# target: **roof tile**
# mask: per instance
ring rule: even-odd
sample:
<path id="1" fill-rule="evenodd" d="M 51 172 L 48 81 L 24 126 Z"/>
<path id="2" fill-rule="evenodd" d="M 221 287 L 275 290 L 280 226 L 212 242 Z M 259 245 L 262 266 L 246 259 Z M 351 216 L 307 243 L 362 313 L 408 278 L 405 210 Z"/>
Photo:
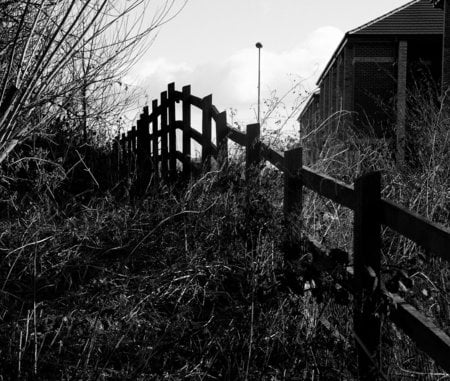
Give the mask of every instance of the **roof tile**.
<path id="1" fill-rule="evenodd" d="M 428 0 L 415 0 L 349 32 L 350 35 L 418 35 L 442 34 L 443 30 L 444 16 L 442 10 L 434 7 L 433 3 Z"/>

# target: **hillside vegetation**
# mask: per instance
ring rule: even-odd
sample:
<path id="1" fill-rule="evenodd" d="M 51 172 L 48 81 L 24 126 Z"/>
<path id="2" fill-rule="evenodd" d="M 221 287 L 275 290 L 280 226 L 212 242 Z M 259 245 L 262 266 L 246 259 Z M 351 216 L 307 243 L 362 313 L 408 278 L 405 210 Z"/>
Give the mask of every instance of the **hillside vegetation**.
<path id="1" fill-rule="evenodd" d="M 312 268 L 310 248 L 299 237 L 295 244 L 286 246 L 282 230 L 282 178 L 277 171 L 267 167 L 248 183 L 240 154 L 226 167 L 207 172 L 190 181 L 152 184 L 139 198 L 133 193 L 134 175 L 119 181 L 114 175 L 106 149 L 79 144 L 77 137 L 51 135 L 58 145 L 44 141 L 26 142 L 3 164 L 1 182 L 2 199 L 0 245 L 0 373 L 4 379 L 79 380 L 239 380 L 352 380 L 356 378 L 355 344 L 351 332 L 351 297 L 343 289 L 336 289 L 330 278 Z M 403 168 L 396 167 L 386 141 L 362 141 L 349 129 L 345 140 L 329 132 L 312 167 L 349 183 L 359 174 L 372 170 L 383 170 L 384 185 L 383 196 L 396 201 L 447 227 L 450 213 L 450 149 L 448 124 L 440 110 L 422 102 L 423 108 L 411 108 L 411 151 L 414 158 Z M 426 259 L 419 248 L 389 231 L 384 232 L 383 260 L 394 273 L 401 269 L 411 281 L 398 291 L 449 333 L 449 266 L 437 259 Z M 302 219 L 304 233 L 328 247 L 351 251 L 351 212 L 306 191 Z M 386 348 L 382 353 L 387 368 L 382 370 L 388 379 L 444 379 L 449 378 L 387 321 L 383 326 Z"/>

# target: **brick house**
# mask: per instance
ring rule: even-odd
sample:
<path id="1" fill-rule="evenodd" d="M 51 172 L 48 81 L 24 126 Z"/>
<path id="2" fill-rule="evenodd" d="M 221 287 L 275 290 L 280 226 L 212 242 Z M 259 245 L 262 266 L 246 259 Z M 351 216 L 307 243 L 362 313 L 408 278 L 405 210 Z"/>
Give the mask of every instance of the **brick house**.
<path id="1" fill-rule="evenodd" d="M 415 0 L 384 15 L 346 33 L 342 40 L 317 81 L 318 91 L 314 92 L 299 115 L 300 131 L 308 131 L 317 120 L 325 120 L 331 115 L 344 110 L 349 112 L 345 119 L 359 130 L 364 131 L 369 125 L 378 137 L 387 137 L 395 139 L 397 154 L 401 160 L 404 156 L 404 145 L 407 85 L 414 79 L 418 79 L 425 74 L 437 83 L 442 83 L 443 90 L 450 84 L 449 65 L 444 64 L 450 61 L 450 46 L 448 42 L 450 34 L 450 23 L 443 20 L 449 20 L 448 16 L 450 7 L 446 5 L 450 0 Z M 336 118 L 330 118 L 330 125 L 336 126 Z M 396 131 L 392 131 L 392 126 L 396 126 Z M 448 82 L 440 80 L 447 78 Z"/>
<path id="2" fill-rule="evenodd" d="M 450 0 L 431 0 L 434 6 L 443 10 L 444 18 L 443 34 L 442 57 L 442 93 L 446 92 L 450 86 Z M 450 102 L 450 101 L 447 101 L 447 107 Z"/>

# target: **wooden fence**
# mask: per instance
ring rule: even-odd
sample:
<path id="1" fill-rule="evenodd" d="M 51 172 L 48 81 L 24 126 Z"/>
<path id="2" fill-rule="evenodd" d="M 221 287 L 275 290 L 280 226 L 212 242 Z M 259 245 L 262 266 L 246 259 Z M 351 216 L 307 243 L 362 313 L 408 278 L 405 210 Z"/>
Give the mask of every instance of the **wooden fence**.
<path id="1" fill-rule="evenodd" d="M 386 226 L 415 242 L 429 255 L 441 258 L 445 262 L 450 262 L 450 231 L 393 202 L 381 197 L 381 177 L 379 172 L 370 173 L 356 179 L 354 186 L 349 186 L 326 175 L 315 172 L 302 164 L 302 148 L 296 148 L 280 153 L 260 142 L 260 124 L 248 125 L 246 134 L 227 124 L 226 113 L 220 112 L 212 104 L 212 95 L 200 99 L 190 94 L 190 86 L 184 86 L 181 92 L 175 90 L 173 82 L 168 87 L 168 91 L 161 94 L 161 102 L 153 101 L 151 114 L 146 107 L 135 127 L 116 139 L 116 149 L 122 163 L 133 158 L 142 177 L 147 181 L 152 173 L 156 176 L 167 177 L 175 176 L 179 169 L 188 177 L 191 173 L 191 138 L 202 146 L 201 164 L 207 165 L 211 157 L 222 163 L 227 160 L 227 145 L 228 139 L 246 148 L 246 165 L 248 169 L 264 160 L 269 162 L 284 173 L 284 205 L 285 221 L 291 221 L 291 215 L 302 213 L 302 189 L 306 187 L 318 194 L 354 211 L 353 251 L 352 288 L 354 295 L 353 317 L 354 333 L 358 349 L 360 379 L 373 380 L 379 378 L 379 371 L 382 367 L 379 353 L 381 345 L 381 314 L 378 308 L 382 299 L 390 304 L 388 317 L 412 339 L 420 349 L 430 356 L 437 364 L 450 374 L 450 338 L 429 319 L 399 296 L 386 291 L 381 276 L 381 236 L 382 226 Z M 191 105 L 202 110 L 202 133 L 191 127 Z M 182 153 L 176 149 L 176 129 L 182 130 Z M 175 104 L 182 101 L 182 121 L 176 121 Z M 216 122 L 216 145 L 211 140 L 212 121 Z"/>
<path id="2" fill-rule="evenodd" d="M 195 166 L 191 159 L 191 140 L 195 141 L 201 145 L 201 164 L 206 166 L 212 157 L 221 163 L 227 159 L 227 137 L 229 130 L 226 119 L 226 112 L 219 112 L 212 102 L 212 95 L 200 99 L 190 93 L 190 86 L 183 87 L 182 92 L 174 90 L 176 86 L 172 83 L 168 85 L 168 91 L 161 92 L 161 101 L 153 100 L 151 114 L 148 107 L 144 107 L 143 112 L 137 122 L 127 133 L 123 133 L 115 139 L 114 150 L 118 158 L 119 170 L 126 173 L 130 171 L 130 167 L 136 170 L 141 183 L 146 184 L 151 176 L 166 178 L 172 178 L 178 175 L 181 167 L 183 176 L 189 177 L 192 170 Z M 201 133 L 191 127 L 191 105 L 196 107 L 202 111 L 202 128 Z M 176 105 L 182 101 L 182 120 L 176 120 Z M 182 132 L 182 146 L 181 151 L 177 149 L 177 130 Z M 217 145 L 211 141 L 213 120 L 215 122 Z"/>

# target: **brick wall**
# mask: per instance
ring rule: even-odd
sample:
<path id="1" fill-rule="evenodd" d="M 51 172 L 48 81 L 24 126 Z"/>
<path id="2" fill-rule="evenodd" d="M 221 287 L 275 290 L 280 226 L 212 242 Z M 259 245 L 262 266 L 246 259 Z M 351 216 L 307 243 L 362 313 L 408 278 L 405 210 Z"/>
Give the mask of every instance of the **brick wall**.
<path id="1" fill-rule="evenodd" d="M 393 101 L 396 91 L 395 55 L 395 46 L 394 42 L 373 42 L 368 41 L 355 44 L 355 54 L 353 59 L 355 88 L 354 86 L 354 110 L 358 113 L 355 122 L 357 122 L 359 128 L 367 128 L 367 131 L 373 132 L 380 137 L 387 134 L 389 135 L 388 127 L 392 124 L 394 115 L 394 108 Z"/>
<path id="2" fill-rule="evenodd" d="M 329 78 L 330 73 L 328 73 L 323 80 L 324 84 L 324 89 L 323 94 L 321 91 L 321 102 L 322 102 L 324 106 L 324 110 L 323 119 L 325 119 L 329 116 L 330 112 L 330 76 Z"/>
<path id="3" fill-rule="evenodd" d="M 393 42 L 377 42 L 365 41 L 367 42 L 362 42 L 355 44 L 354 53 L 355 51 L 354 57 L 395 57 L 395 46 Z"/>
<path id="4" fill-rule="evenodd" d="M 317 127 L 318 123 L 320 120 L 320 110 L 319 103 L 320 95 L 316 93 L 317 94 L 313 94 L 302 112 L 301 117 L 299 121 L 300 125 L 300 132 L 301 136 L 303 136 L 313 129 Z"/>
<path id="5" fill-rule="evenodd" d="M 325 115 L 325 102 L 323 97 L 322 99 L 322 95 L 325 94 L 325 81 L 322 81 L 322 83 L 320 87 L 320 99 L 319 103 L 320 111 L 320 118 L 323 119 L 324 119 Z"/>
<path id="6" fill-rule="evenodd" d="M 336 110 L 340 112 L 343 108 L 342 97 L 343 97 L 344 73 L 343 56 L 342 54 L 338 57 L 337 61 L 336 78 Z"/>
<path id="7" fill-rule="evenodd" d="M 396 127 L 396 160 L 401 166 L 404 162 L 405 156 L 405 139 L 406 117 L 406 107 L 407 97 L 406 93 L 407 84 L 408 50 L 408 42 L 405 40 L 400 40 L 398 47 L 397 74 L 397 99 L 396 116 L 397 120 Z"/>
<path id="8" fill-rule="evenodd" d="M 393 106 L 392 102 L 395 95 L 396 85 L 394 66 L 390 63 L 364 62 L 356 62 L 354 67 L 355 75 L 355 88 L 354 92 L 355 102 L 355 110 L 358 114 L 357 120 L 360 124 L 369 126 L 373 128 L 377 135 L 383 134 L 386 127 L 392 120 Z"/>
<path id="9" fill-rule="evenodd" d="M 444 0 L 444 12 L 445 16 L 444 29 L 443 49 L 442 72 L 442 88 L 445 92 L 450 86 L 450 0 Z"/>
<path id="10" fill-rule="evenodd" d="M 354 106 L 354 68 L 353 64 L 354 54 L 354 48 L 352 44 L 347 44 L 347 45 L 342 53 L 343 62 L 342 67 L 343 74 L 342 77 L 342 108 L 346 111 L 351 113 L 347 114 L 345 118 L 345 122 L 349 124 L 353 124 L 354 117 L 353 112 L 355 111 Z"/>

